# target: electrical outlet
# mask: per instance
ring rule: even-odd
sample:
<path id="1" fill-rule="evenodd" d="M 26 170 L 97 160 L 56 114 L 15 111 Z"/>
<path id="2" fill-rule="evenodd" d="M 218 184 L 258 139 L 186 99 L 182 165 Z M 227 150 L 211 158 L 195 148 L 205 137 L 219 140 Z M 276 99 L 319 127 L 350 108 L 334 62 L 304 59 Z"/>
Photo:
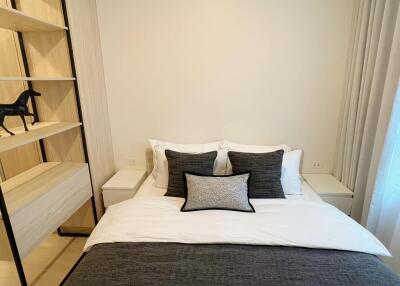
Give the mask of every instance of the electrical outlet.
<path id="1" fill-rule="evenodd" d="M 130 166 L 134 166 L 136 163 L 135 159 L 133 158 L 127 158 L 127 165 Z"/>
<path id="2" fill-rule="evenodd" d="M 322 169 L 322 167 L 323 167 L 321 162 L 319 161 L 314 161 L 312 164 L 312 168 L 315 169 Z"/>

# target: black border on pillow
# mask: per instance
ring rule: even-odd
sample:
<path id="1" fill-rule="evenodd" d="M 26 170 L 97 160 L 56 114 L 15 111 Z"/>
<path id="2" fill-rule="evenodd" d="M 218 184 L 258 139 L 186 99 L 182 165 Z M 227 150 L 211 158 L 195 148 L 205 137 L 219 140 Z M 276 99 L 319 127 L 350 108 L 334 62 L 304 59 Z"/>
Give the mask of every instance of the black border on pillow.
<path id="1" fill-rule="evenodd" d="M 249 194 L 249 184 L 251 176 L 251 171 L 244 172 L 227 175 L 207 175 L 199 174 L 194 172 L 190 172 L 184 171 L 183 174 L 185 197 L 185 201 L 180 210 L 182 212 L 188 212 L 206 210 L 220 210 L 237 211 L 247 213 L 254 213 L 256 212 L 253 206 L 250 201 Z M 202 177 L 229 177 L 238 176 L 240 175 L 249 174 L 249 176 L 247 180 L 247 199 L 252 211 L 248 211 L 236 209 L 224 208 L 203 208 L 187 210 L 183 210 L 186 204 L 188 191 L 187 184 L 186 174 Z"/>

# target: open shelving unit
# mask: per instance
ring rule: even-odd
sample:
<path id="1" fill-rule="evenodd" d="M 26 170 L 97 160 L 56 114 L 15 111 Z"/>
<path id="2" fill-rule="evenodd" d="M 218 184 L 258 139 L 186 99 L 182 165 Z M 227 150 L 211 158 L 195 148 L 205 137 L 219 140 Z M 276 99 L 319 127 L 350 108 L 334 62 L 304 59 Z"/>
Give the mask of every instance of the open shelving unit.
<path id="1" fill-rule="evenodd" d="M 57 230 L 60 235 L 85 235 L 81 233 L 64 233 L 60 227 L 70 220 L 83 208 L 90 206 L 93 214 L 93 222 L 97 224 L 92 184 L 89 169 L 84 128 L 82 123 L 79 94 L 66 12 L 65 0 L 54 1 L 53 10 L 39 9 L 40 1 L 20 0 L 11 0 L 12 8 L 0 6 L 0 28 L 15 32 L 19 39 L 13 44 L 21 50 L 16 53 L 23 66 L 24 76 L 0 76 L 0 81 L 15 82 L 25 81 L 28 88 L 37 90 L 43 95 L 37 102 L 31 97 L 32 108 L 36 116 L 34 125 L 28 125 L 28 132 L 21 125 L 9 129 L 16 135 L 11 135 L 4 131 L 0 130 L 0 153 L 2 154 L 36 142 L 40 147 L 40 162 L 34 166 L 0 183 L 0 221 L 0 256 L 0 260 L 14 260 L 21 285 L 27 285 L 22 260 L 51 233 Z M 48 11 L 56 12 L 48 18 L 52 21 L 45 21 Z M 5 235 L 8 239 L 9 245 L 1 245 Z M 59 23 L 64 21 L 65 25 L 50 23 L 57 18 Z M 7 57 L 1 56 L 0 61 L 7 61 Z M 40 17 L 29 15 L 39 13 Z M 14 160 L 24 160 L 23 156 Z M 33 70 L 35 75 L 31 75 L 30 70 Z"/>

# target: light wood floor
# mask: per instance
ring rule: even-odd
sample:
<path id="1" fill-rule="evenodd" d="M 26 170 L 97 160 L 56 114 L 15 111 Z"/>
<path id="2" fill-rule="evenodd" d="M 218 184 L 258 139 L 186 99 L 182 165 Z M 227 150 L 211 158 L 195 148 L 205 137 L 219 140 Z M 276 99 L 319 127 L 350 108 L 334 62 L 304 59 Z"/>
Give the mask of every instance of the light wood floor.
<path id="1" fill-rule="evenodd" d="M 82 254 L 82 250 L 87 238 L 82 238 L 78 237 L 74 238 L 66 237 L 60 237 L 56 234 L 53 234 L 28 256 L 23 261 L 25 273 L 29 285 L 40 286 L 49 286 L 58 285 L 76 262 Z M 0 285 L 16 286 L 20 285 L 14 263 L 6 261 L 0 261 Z"/>

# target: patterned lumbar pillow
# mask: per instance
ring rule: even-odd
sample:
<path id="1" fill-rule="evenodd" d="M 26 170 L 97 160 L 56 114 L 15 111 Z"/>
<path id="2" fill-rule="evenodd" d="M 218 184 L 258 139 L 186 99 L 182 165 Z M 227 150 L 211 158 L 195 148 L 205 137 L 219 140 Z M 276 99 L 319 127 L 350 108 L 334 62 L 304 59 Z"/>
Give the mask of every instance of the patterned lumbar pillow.
<path id="1" fill-rule="evenodd" d="M 198 175 L 193 173 L 185 172 L 186 190 L 186 200 L 180 211 L 184 212 L 189 211 L 217 209 L 222 210 L 229 210 L 247 212 L 256 212 L 249 201 L 248 192 L 248 184 L 250 176 L 250 172 L 240 174 L 223 176 L 210 176 Z"/>
<path id="2" fill-rule="evenodd" d="M 169 174 L 168 183 L 168 187 L 165 196 L 181 197 L 185 197 L 184 171 L 193 172 L 198 173 L 204 175 L 213 175 L 213 170 L 214 162 L 217 155 L 217 151 L 196 154 L 176 152 L 171 150 L 165 150 L 165 154 L 168 161 L 168 170 Z"/>
<path id="3" fill-rule="evenodd" d="M 233 174 L 248 171 L 252 172 L 249 184 L 249 198 L 285 198 L 281 182 L 282 158 L 283 158 L 284 150 L 279 150 L 274 152 L 264 153 L 250 153 L 234 152 L 232 151 L 228 152 L 229 159 L 232 165 Z"/>

